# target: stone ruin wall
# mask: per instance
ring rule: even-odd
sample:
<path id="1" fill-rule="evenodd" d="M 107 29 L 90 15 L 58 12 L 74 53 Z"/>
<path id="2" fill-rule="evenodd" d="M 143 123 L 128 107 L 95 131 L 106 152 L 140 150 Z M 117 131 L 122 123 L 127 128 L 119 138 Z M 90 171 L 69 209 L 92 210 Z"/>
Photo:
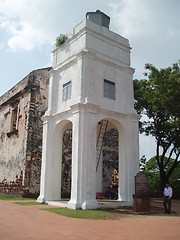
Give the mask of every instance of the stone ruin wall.
<path id="1" fill-rule="evenodd" d="M 42 144 L 43 124 L 41 118 L 44 114 L 47 109 L 48 101 L 48 96 L 49 74 L 49 69 L 45 70 L 40 70 L 33 75 L 32 78 L 31 93 L 30 106 L 29 110 L 27 136 L 28 134 L 27 143 L 26 162 L 25 179 L 24 183 L 27 196 L 28 195 L 32 195 L 39 196 L 40 184 L 41 165 L 42 151 Z"/>
<path id="2" fill-rule="evenodd" d="M 29 94 L 24 92 L 25 93 L 17 94 L 13 97 L 7 98 L 7 101 L 1 105 L 0 112 L 0 155 L 0 192 L 5 193 L 9 193 L 19 195 L 23 194 L 24 188 L 24 183 L 23 174 L 25 170 L 26 147 L 27 131 L 26 132 L 27 124 L 27 120 L 28 102 Z M 11 130 L 12 112 L 13 108 L 17 106 L 18 103 L 18 115 L 17 122 L 18 120 L 16 131 Z M 21 84 L 19 87 L 21 92 Z"/>
<path id="3" fill-rule="evenodd" d="M 44 70 L 36 70 L 31 73 L 19 83 L 0 98 L 0 172 L 0 192 L 2 193 L 18 195 L 38 195 L 39 191 L 41 162 L 42 146 L 42 124 L 41 117 L 47 109 L 48 89 L 48 81 L 49 77 L 48 73 L 50 69 Z M 12 130 L 12 121 L 13 109 L 18 105 L 16 113 L 17 113 L 16 126 L 15 130 Z"/>

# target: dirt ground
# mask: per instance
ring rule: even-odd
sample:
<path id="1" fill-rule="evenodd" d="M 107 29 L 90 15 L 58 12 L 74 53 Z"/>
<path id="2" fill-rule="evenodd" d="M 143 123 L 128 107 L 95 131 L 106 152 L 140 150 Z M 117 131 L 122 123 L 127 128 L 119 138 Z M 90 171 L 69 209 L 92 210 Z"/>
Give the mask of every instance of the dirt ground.
<path id="1" fill-rule="evenodd" d="M 149 212 L 140 213 L 134 212 L 132 207 L 123 207 L 112 210 L 105 210 L 107 211 L 111 214 L 110 215 L 109 219 L 115 220 L 132 217 L 136 217 L 155 216 L 162 216 L 166 215 L 164 213 L 163 203 L 162 199 L 161 199 L 153 198 L 155 199 L 151 199 L 151 211 Z M 180 216 L 180 200 L 175 200 L 175 198 L 172 202 L 172 210 L 170 215 L 173 216 Z"/>
<path id="2" fill-rule="evenodd" d="M 16 204 L 12 201 L 0 201 L 0 240 L 47 240 L 51 239 L 56 240 L 119 240 L 169 240 L 169 239 L 176 240 L 180 240 L 180 200 L 173 200 L 172 207 L 172 214 L 168 215 L 163 213 L 162 200 L 160 199 L 153 199 L 151 202 L 151 213 L 139 214 L 133 212 L 131 208 L 120 208 L 112 211 L 109 219 L 103 220 L 82 219 L 78 219 L 66 217 L 56 214 L 40 210 L 43 208 L 48 208 L 51 206 L 45 205 L 36 205 L 24 206 Z"/>

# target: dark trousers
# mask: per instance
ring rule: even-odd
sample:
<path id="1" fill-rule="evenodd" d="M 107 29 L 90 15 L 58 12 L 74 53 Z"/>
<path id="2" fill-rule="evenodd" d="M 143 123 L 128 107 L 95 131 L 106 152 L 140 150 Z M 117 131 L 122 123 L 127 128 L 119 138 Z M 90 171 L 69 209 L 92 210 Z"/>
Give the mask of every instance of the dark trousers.
<path id="1" fill-rule="evenodd" d="M 166 214 L 167 213 L 171 213 L 171 209 L 172 199 L 167 196 L 164 196 L 163 203 L 164 209 Z"/>

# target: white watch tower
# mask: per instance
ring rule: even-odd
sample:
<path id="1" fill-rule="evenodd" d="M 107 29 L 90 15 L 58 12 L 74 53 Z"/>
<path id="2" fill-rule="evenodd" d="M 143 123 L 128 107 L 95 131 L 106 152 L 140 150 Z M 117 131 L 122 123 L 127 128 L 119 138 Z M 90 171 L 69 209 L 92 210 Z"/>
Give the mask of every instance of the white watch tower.
<path id="1" fill-rule="evenodd" d="M 49 88 L 49 104 L 48 109 L 43 119 L 43 148 L 41 181 L 39 202 L 61 200 L 61 182 L 62 152 L 63 142 L 62 137 L 65 130 L 71 128 L 72 130 L 72 161 L 71 194 L 67 207 L 74 209 L 95 209 L 99 207 L 98 201 L 96 199 L 96 192 L 101 190 L 102 170 L 98 170 L 98 165 L 102 167 L 102 157 L 96 157 L 102 152 L 97 153 L 98 138 L 100 127 L 104 124 L 108 123 L 108 128 L 116 128 L 118 132 L 118 159 L 119 163 L 118 176 L 118 201 L 122 201 L 126 205 L 132 205 L 133 201 L 134 185 L 134 177 L 139 170 L 139 140 L 138 123 L 139 117 L 134 109 L 133 94 L 133 81 L 132 79 L 134 70 L 130 66 L 130 49 L 129 41 L 123 37 L 109 30 L 109 25 L 110 17 L 99 11 L 86 13 L 86 20 L 74 27 L 71 33 L 67 35 L 67 39 L 60 48 L 56 48 L 53 53 L 53 67 L 51 74 Z"/>

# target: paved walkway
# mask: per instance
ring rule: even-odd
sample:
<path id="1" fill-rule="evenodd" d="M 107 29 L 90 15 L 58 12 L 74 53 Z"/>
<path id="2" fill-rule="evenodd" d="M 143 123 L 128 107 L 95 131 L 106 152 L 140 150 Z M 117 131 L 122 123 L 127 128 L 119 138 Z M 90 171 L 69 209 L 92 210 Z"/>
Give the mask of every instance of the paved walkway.
<path id="1" fill-rule="evenodd" d="M 173 209 L 174 213 L 171 215 L 164 215 L 160 210 L 159 213 L 148 215 L 134 215 L 133 217 L 121 218 L 118 220 L 88 220 L 76 219 L 65 217 L 45 211 L 40 210 L 41 208 L 45 208 L 50 206 L 40 205 L 26 206 L 18 205 L 11 201 L 0 201 L 0 240 L 74 240 L 123 240 L 127 240 L 131 239 L 136 240 L 180 240 L 180 201 L 173 202 Z M 163 210 L 159 208 L 161 202 L 157 201 L 152 204 L 158 209 Z"/>

